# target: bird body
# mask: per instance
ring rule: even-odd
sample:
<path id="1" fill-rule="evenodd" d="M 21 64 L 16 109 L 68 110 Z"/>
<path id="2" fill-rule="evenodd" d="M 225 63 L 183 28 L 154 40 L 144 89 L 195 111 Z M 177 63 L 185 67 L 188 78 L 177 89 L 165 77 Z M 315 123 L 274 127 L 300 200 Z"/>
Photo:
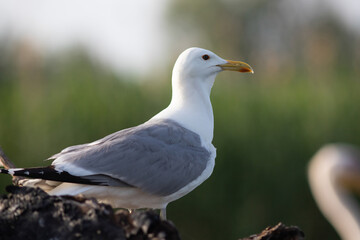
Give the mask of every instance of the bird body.
<path id="1" fill-rule="evenodd" d="M 356 200 L 351 195 L 351 191 L 360 191 L 360 151 L 351 145 L 341 144 L 331 144 L 320 149 L 315 155 L 310 162 L 308 172 L 309 183 L 314 197 L 320 209 L 324 215 L 337 231 L 343 240 L 360 240 L 360 208 Z"/>
<path id="2" fill-rule="evenodd" d="M 39 186 L 51 194 L 58 195 L 73 195 L 82 194 L 86 196 L 93 197 L 117 207 L 132 209 L 141 208 L 151 208 L 162 209 L 164 214 L 167 204 L 187 194 L 208 178 L 211 174 L 215 165 L 216 150 L 212 144 L 214 123 L 213 113 L 210 98 L 210 93 L 216 76 L 220 71 L 225 70 L 244 72 L 254 72 L 247 63 L 224 60 L 208 50 L 197 48 L 190 48 L 183 52 L 176 61 L 172 76 L 172 98 L 168 107 L 143 124 L 111 134 L 99 140 L 90 143 L 69 147 L 49 158 L 54 160 L 50 167 L 40 168 L 18 169 L 2 169 L 0 173 L 6 173 L 16 176 L 23 176 L 35 179 L 25 179 L 20 182 L 25 186 Z"/>

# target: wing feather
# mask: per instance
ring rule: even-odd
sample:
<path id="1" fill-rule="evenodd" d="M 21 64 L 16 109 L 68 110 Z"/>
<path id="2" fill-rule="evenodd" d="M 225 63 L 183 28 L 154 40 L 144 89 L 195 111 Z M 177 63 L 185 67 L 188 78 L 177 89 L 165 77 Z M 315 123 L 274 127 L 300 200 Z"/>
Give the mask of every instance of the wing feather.
<path id="1" fill-rule="evenodd" d="M 73 175 L 79 174 L 75 169 L 84 169 L 85 173 L 90 172 L 94 175 L 102 175 L 111 177 L 132 186 L 137 187 L 149 193 L 160 195 L 167 195 L 172 194 L 200 176 L 204 170 L 210 158 L 210 152 L 201 145 L 201 141 L 199 135 L 182 127 L 182 126 L 171 120 L 163 120 L 159 121 L 146 123 L 133 128 L 126 129 L 112 134 L 91 144 L 86 144 L 70 147 L 55 155 L 56 158 L 53 164 L 57 170 L 68 172 Z"/>

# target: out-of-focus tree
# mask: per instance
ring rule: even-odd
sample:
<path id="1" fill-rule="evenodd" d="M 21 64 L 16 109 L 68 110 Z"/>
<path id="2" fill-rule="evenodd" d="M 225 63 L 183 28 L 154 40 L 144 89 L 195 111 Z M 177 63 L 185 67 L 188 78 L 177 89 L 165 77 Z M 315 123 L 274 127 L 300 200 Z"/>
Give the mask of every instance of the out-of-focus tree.
<path id="1" fill-rule="evenodd" d="M 196 1 L 174 0 L 169 16 L 177 54 L 190 45 L 212 49 L 222 57 L 248 61 L 255 69 L 255 75 L 243 75 L 232 73 L 223 73 L 217 79 L 212 94 L 215 119 L 214 144 L 218 150 L 214 173 L 207 181 L 189 195 L 169 205 L 168 216 L 175 223 L 184 239 L 234 239 L 251 234 L 280 221 L 301 226 L 308 239 L 337 239 L 336 235 L 317 209 L 312 198 L 306 181 L 305 170 L 309 159 L 320 146 L 328 142 L 341 141 L 360 145 L 360 110 L 356 103 L 360 101 L 359 63 L 360 57 L 359 48 L 360 41 L 333 18 L 324 13 L 313 18 L 295 2 L 275 0 L 271 1 L 200 0 Z M 19 168 L 50 164 L 42 160 L 68 146 L 93 141 L 115 131 L 144 122 L 166 106 L 170 99 L 170 66 L 163 81 L 156 81 L 158 77 L 149 75 L 146 82 L 141 82 L 133 76 L 119 76 L 96 64 L 81 50 L 75 48 L 58 56 L 41 56 L 28 41 L 13 42 L 9 39 L 0 41 L 0 145 Z M 10 183 L 9 176 L 0 176 L 0 191 L 4 191 L 4 186 Z"/>
<path id="2" fill-rule="evenodd" d="M 205 1 L 205 0 L 194 1 L 186 0 L 182 1 L 174 1 L 169 15 L 173 28 L 174 36 L 186 43 L 201 43 L 221 52 L 228 56 L 235 57 L 242 56 L 256 66 L 258 76 L 267 76 L 266 82 L 271 78 L 277 79 L 279 75 L 292 74 L 298 71 L 305 71 L 315 78 L 319 78 L 324 72 L 326 78 L 330 74 L 341 69 L 354 71 L 359 64 L 359 37 L 358 33 L 353 32 L 340 23 L 330 11 L 326 11 L 326 6 L 319 6 L 319 11 L 309 11 L 306 7 L 306 1 L 293 1 L 275 0 L 271 1 L 261 0 L 248 1 L 218 0 Z"/>
<path id="3" fill-rule="evenodd" d="M 313 9 L 305 4 L 310 1 L 262 0 L 214 0 L 206 1 L 174 0 L 169 13 L 170 28 L 177 43 L 189 46 L 199 46 L 211 49 L 220 55 L 229 58 L 245 60 L 254 67 L 255 72 L 250 81 L 226 82 L 216 83 L 212 94 L 215 117 L 215 144 L 218 150 L 215 171 L 210 181 L 215 191 L 202 198 L 204 208 L 215 208 L 219 212 L 217 216 L 213 216 L 213 212 L 201 215 L 203 223 L 190 223 L 186 226 L 202 227 L 203 232 L 210 233 L 202 239 L 220 239 L 221 234 L 214 231 L 225 230 L 234 237 L 236 231 L 249 234 L 262 226 L 279 221 L 296 224 L 302 227 L 308 239 L 337 239 L 336 233 L 319 213 L 309 192 L 305 174 L 308 159 L 320 146 L 329 142 L 344 141 L 359 145 L 358 124 L 349 120 L 360 114 L 354 89 L 358 89 L 360 76 L 360 47 L 359 34 L 344 26 L 331 12 L 324 1 Z M 235 114 L 228 116 L 227 111 Z M 217 203 L 223 205 L 214 207 Z M 225 234 L 223 238 L 230 238 Z"/>

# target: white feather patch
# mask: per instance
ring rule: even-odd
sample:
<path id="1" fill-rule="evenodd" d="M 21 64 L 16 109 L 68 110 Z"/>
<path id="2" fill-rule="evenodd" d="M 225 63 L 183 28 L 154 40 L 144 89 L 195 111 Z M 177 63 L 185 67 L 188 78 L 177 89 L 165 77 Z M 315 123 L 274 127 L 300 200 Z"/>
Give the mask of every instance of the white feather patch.
<path id="1" fill-rule="evenodd" d="M 25 169 L 23 168 L 14 168 L 12 169 L 8 169 L 8 174 L 13 175 L 14 175 L 16 171 L 20 171 Z"/>
<path id="2" fill-rule="evenodd" d="M 54 164 L 55 170 L 59 172 L 59 174 L 64 171 L 65 171 L 71 174 L 71 175 L 78 176 L 83 176 L 96 174 L 96 172 L 87 170 L 74 165 L 69 163 L 62 163 L 59 161 L 55 164 Z"/>

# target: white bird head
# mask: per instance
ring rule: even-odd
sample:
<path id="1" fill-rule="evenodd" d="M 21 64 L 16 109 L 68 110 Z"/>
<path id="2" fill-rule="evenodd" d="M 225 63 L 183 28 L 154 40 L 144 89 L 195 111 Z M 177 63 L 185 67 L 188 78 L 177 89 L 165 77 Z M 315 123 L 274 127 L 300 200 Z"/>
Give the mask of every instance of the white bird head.
<path id="1" fill-rule="evenodd" d="M 176 62 L 173 71 L 173 79 L 190 80 L 195 79 L 202 80 L 209 79 L 211 80 L 215 78 L 216 74 L 223 70 L 226 70 L 242 72 L 249 72 L 253 73 L 253 69 L 246 63 L 238 61 L 225 60 L 221 58 L 212 52 L 208 50 L 193 47 L 188 49 L 181 53 Z"/>
<path id="2" fill-rule="evenodd" d="M 218 73 L 224 70 L 254 73 L 253 69 L 246 63 L 238 61 L 225 60 L 208 50 L 193 47 L 188 49 L 181 53 L 176 62 L 173 69 L 172 82 L 173 96 L 172 101 L 181 102 L 194 96 L 195 95 L 202 98 L 209 98 L 212 86 Z"/>
<path id="3" fill-rule="evenodd" d="M 189 48 L 180 54 L 173 68 L 172 83 L 172 99 L 170 105 L 165 109 L 151 119 L 158 119 L 160 118 L 171 119 L 179 123 L 186 128 L 198 133 L 203 142 L 211 143 L 213 136 L 213 113 L 210 98 L 210 93 L 217 74 L 224 70 L 253 73 L 252 69 L 247 63 L 236 61 L 225 60 L 208 50 L 197 48 Z"/>

